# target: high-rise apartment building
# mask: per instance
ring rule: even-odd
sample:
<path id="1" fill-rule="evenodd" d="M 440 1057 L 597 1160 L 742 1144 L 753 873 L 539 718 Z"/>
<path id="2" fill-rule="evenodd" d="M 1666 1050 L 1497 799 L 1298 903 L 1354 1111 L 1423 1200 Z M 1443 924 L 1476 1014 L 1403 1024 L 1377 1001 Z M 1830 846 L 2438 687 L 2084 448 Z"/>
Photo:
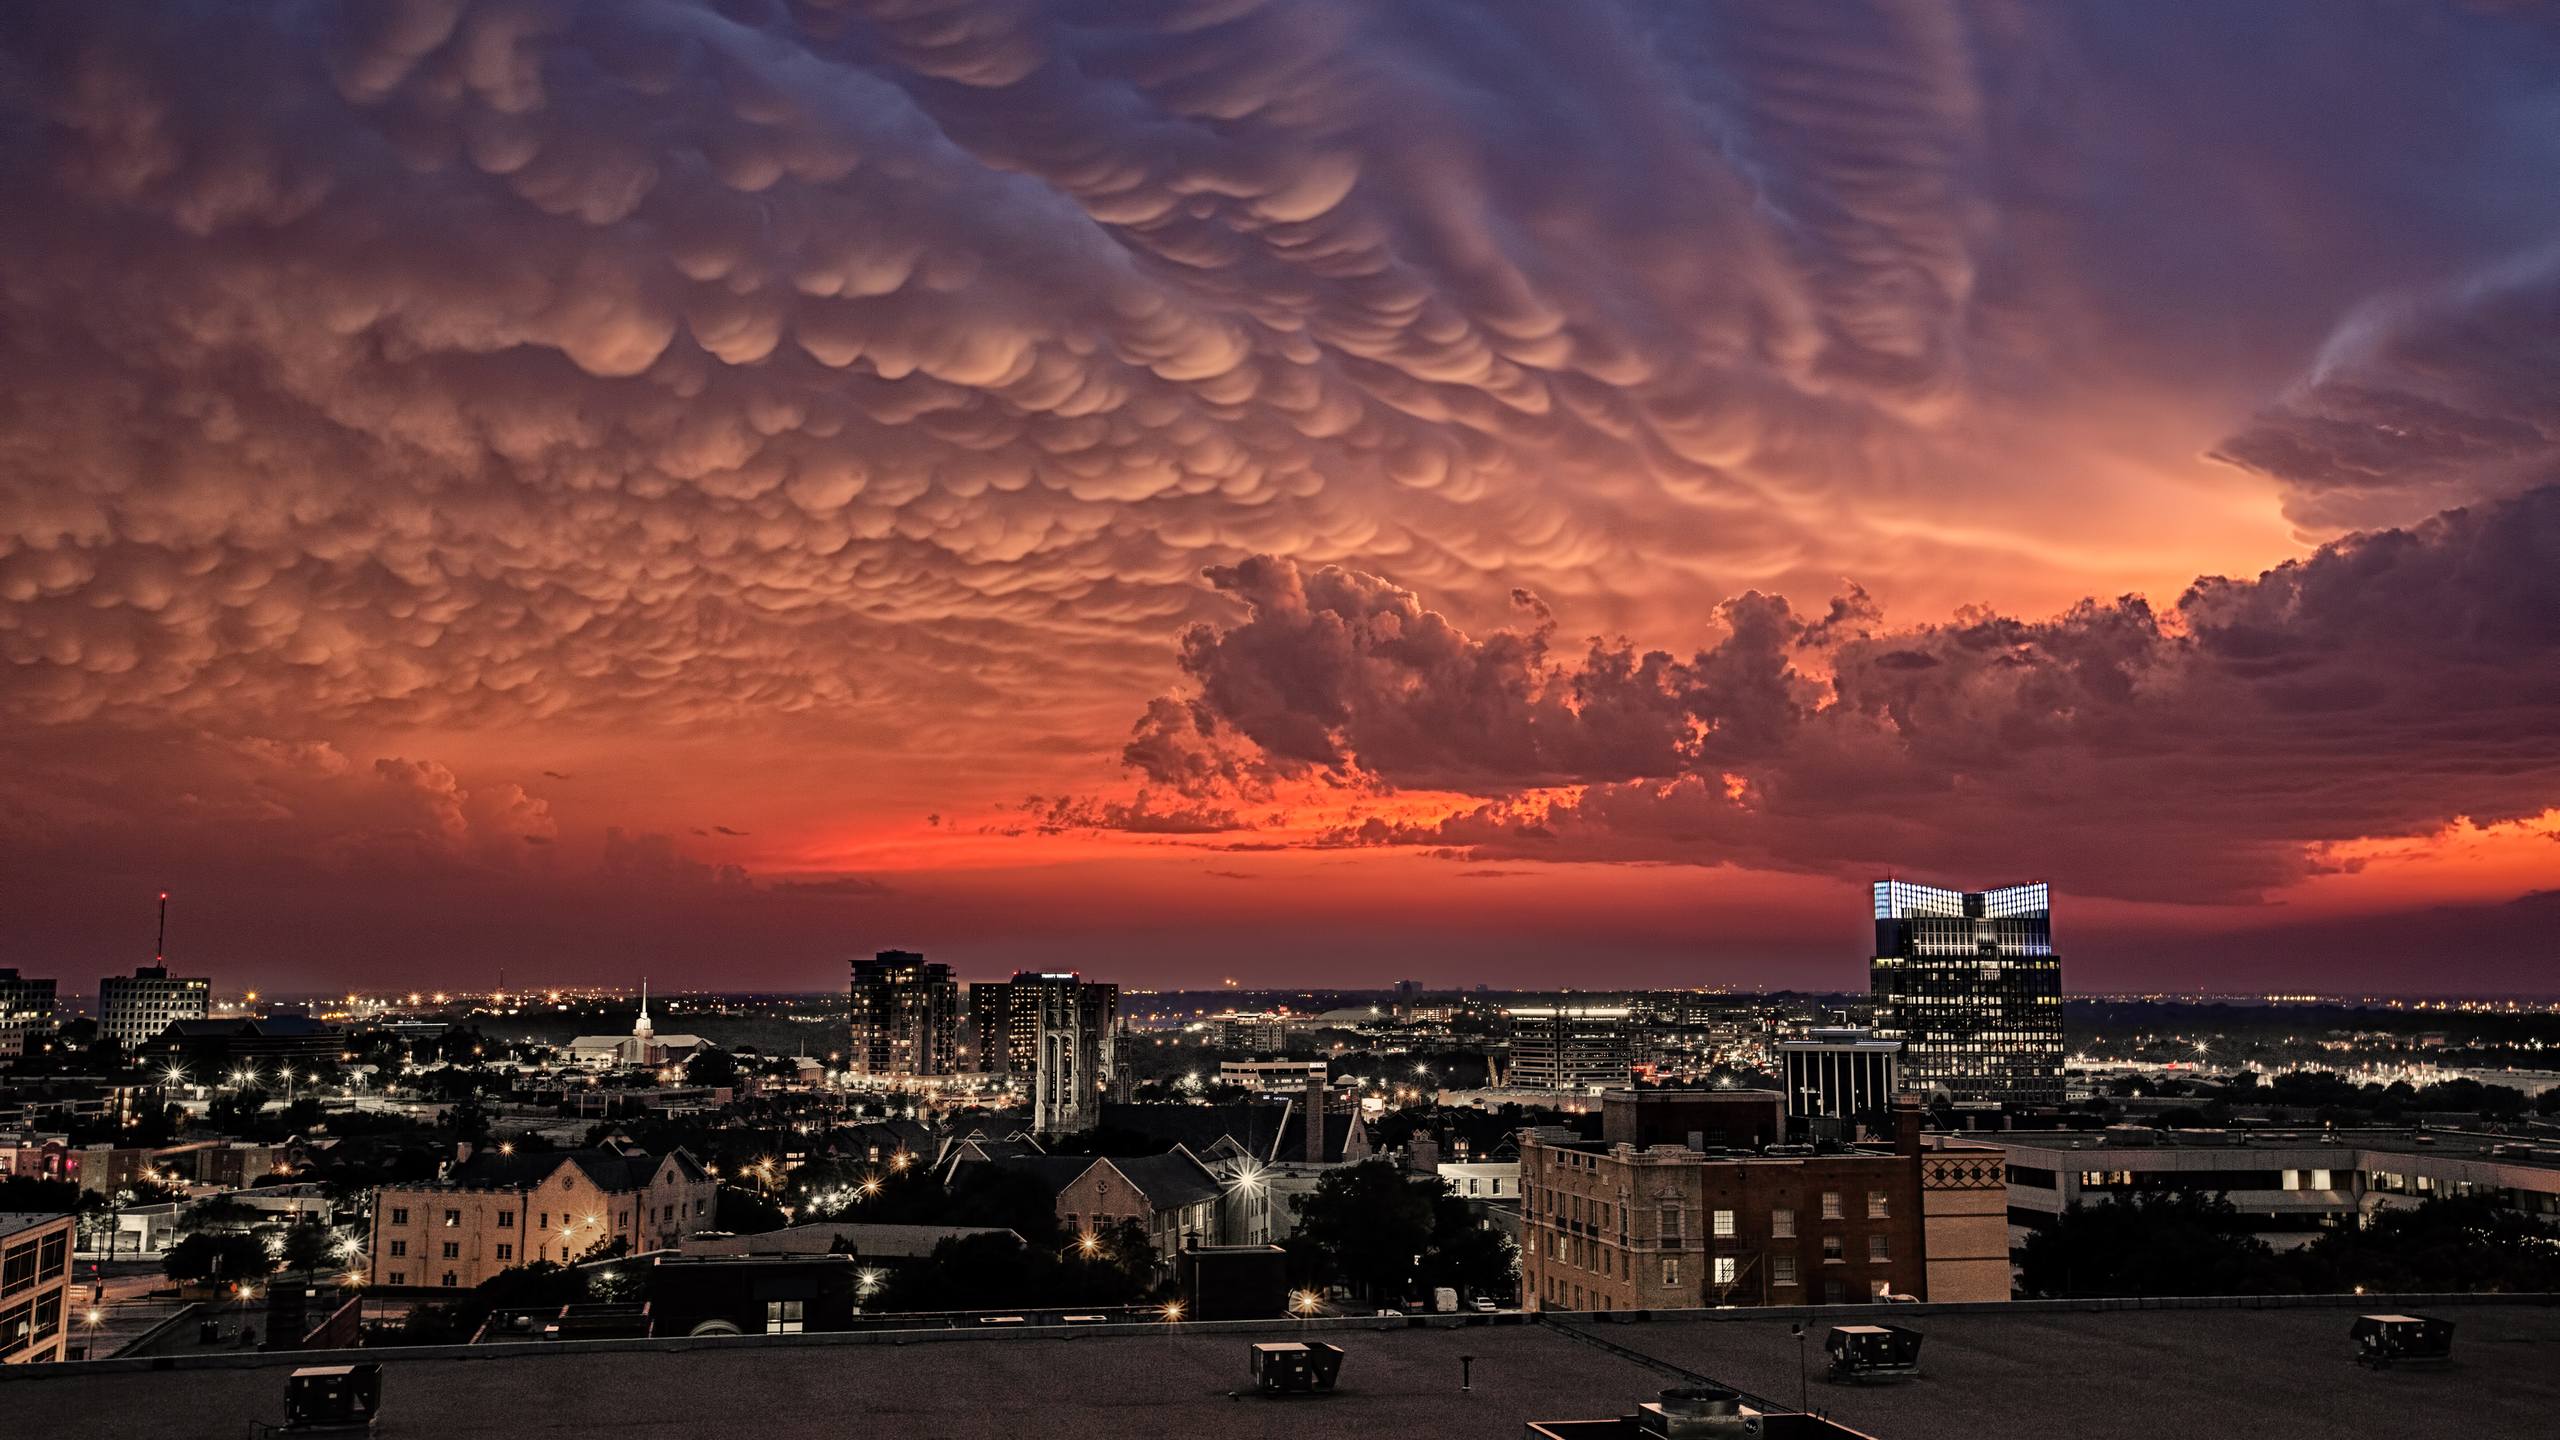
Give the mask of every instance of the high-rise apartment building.
<path id="1" fill-rule="evenodd" d="M 2060 962 L 2051 942 L 2049 892 L 2043 882 L 1963 893 L 1888 879 L 1874 886 L 1876 939 L 1870 982 L 1878 1034 L 1903 1041 L 1903 1084 L 1923 1090 L 1941 1090 L 1958 1103 L 2059 1104 L 2063 1097 Z"/>
<path id="2" fill-rule="evenodd" d="M 1065 1134 L 1091 1129 L 1098 1120 L 1098 1105 L 1115 1071 L 1119 989 L 1114 984 L 1083 981 L 1078 974 L 1062 972 L 1018 972 L 1008 982 L 974 982 L 970 987 L 970 1006 L 977 1043 L 976 1068 L 981 1072 L 1016 1076 L 1032 1086 L 1034 1130 L 1042 1134 Z"/>
<path id="3" fill-rule="evenodd" d="M 1628 1082 L 1634 1057 L 1634 1022 L 1625 1006 L 1541 1006 L 1513 1008 L 1507 1084 L 1513 1087 L 1568 1092 L 1587 1092 Z"/>
<path id="4" fill-rule="evenodd" d="M 56 983 L 55 979 L 22 977 L 16 968 L 0 968 L 0 1058 L 17 1057 L 56 1028 Z"/>
<path id="5" fill-rule="evenodd" d="M 851 1009 L 849 1069 L 858 1076 L 880 1079 L 906 1079 L 945 1076 L 956 1070 L 959 989 L 947 965 L 926 962 L 917 952 L 884 950 L 871 959 L 851 960 Z"/>
<path id="6" fill-rule="evenodd" d="M 199 977 L 172 977 L 164 964 L 138 966 L 133 976 L 102 977 L 99 995 L 100 1038 L 114 1039 L 128 1052 L 157 1037 L 174 1021 L 208 1017 L 210 980 Z"/>

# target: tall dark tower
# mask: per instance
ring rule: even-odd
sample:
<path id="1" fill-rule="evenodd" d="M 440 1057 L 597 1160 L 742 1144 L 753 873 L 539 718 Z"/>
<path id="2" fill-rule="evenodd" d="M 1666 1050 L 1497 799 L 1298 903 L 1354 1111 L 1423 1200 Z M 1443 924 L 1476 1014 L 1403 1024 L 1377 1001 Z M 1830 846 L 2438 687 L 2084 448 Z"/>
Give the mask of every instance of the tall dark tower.
<path id="1" fill-rule="evenodd" d="M 2048 886 L 2041 882 L 1963 893 L 1890 879 L 1874 885 L 1876 941 L 1870 981 L 1877 1031 L 1902 1041 L 1905 1082 L 1923 1090 L 1942 1089 L 1956 1103 L 2058 1104 L 2063 1100 L 2060 962 L 2051 942 Z"/>

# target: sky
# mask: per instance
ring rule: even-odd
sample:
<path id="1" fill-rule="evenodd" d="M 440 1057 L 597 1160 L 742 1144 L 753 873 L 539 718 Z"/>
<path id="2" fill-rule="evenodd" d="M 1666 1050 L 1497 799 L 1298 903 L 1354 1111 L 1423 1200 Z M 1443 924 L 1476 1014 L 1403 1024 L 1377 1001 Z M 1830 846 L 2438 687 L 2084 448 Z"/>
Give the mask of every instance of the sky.
<path id="1" fill-rule="evenodd" d="M 2560 901 L 2560 10 L 2532 3 L 1680 4 L 1599 0 L 170 0 L 0 11 L 0 961 L 74 986 L 149 958 L 155 894 L 172 891 L 171 963 L 263 989 L 579 983 L 831 989 L 849 955 L 912 947 L 976 977 L 1064 965 L 1128 984 L 1863 987 L 1872 879 L 2052 884 L 2069 989 L 2553 992 Z"/>

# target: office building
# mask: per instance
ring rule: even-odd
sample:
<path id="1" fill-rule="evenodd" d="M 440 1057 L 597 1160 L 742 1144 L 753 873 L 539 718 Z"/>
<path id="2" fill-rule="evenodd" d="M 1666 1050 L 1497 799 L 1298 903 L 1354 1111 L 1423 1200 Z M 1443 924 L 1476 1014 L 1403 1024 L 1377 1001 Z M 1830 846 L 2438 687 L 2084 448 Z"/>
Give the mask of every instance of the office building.
<path id="1" fill-rule="evenodd" d="M 1218 1044 L 1221 1048 L 1261 1054 L 1279 1054 L 1285 1050 L 1290 1035 L 1290 1022 L 1286 1017 L 1269 1013 L 1249 1013 L 1217 1017 L 1213 1022 Z"/>
<path id="2" fill-rule="evenodd" d="M 75 1221 L 71 1214 L 0 1212 L 0 1364 L 50 1363 L 65 1360 L 69 1325 L 70 1258 Z"/>
<path id="3" fill-rule="evenodd" d="M 1903 1044 L 1858 1027 L 1820 1027 L 1777 1043 L 1790 1120 L 1832 1138 L 1882 1133 L 1882 1123 L 1902 1089 L 1900 1058 Z"/>
<path id="4" fill-rule="evenodd" d="M 172 977 L 164 964 L 138 966 L 133 976 L 111 976 L 101 979 L 99 995 L 99 1033 L 102 1039 L 113 1039 L 129 1053 L 160 1036 L 173 1022 L 207 1018 L 209 1010 L 210 981 L 200 977 Z"/>
<path id="5" fill-rule="evenodd" d="M 2307 1244 L 2328 1229 L 2360 1227 L 2378 1213 L 2442 1197 L 2476 1198 L 2548 1225 L 2560 1223 L 2560 1151 L 2517 1137 L 2392 1127 L 2180 1132 L 2122 1125 L 2101 1132 L 2003 1131 L 1965 1137 L 2005 1159 L 2006 1198 L 2013 1242 L 2022 1245 L 2030 1231 L 2052 1225 L 2074 1205 L 2106 1203 L 2143 1192 L 2180 1192 L 2226 1199 L 2255 1235 L 2279 1250 Z"/>
<path id="6" fill-rule="evenodd" d="M 976 1038 L 976 1070 L 1015 1077 L 1031 1087 L 1035 1133 L 1064 1134 L 1090 1129 L 1117 1066 L 1118 987 L 1065 972 L 1018 972 L 1007 982 L 973 982 L 969 988 L 972 1025 Z"/>
<path id="7" fill-rule="evenodd" d="M 545 1261 L 568 1263 L 621 1239 L 633 1253 L 673 1249 L 688 1235 L 713 1225 L 717 1183 L 685 1150 L 654 1157 L 634 1148 L 509 1155 L 486 1149 L 465 1155 L 437 1180 L 381 1187 L 374 1196 L 369 1279 L 377 1286 L 467 1290 L 508 1268 Z"/>
<path id="8" fill-rule="evenodd" d="M 947 965 L 928 962 L 915 952 L 885 949 L 869 960 L 856 959 L 851 962 L 851 1017 L 848 1068 L 856 1077 L 874 1080 L 908 1080 L 951 1075 L 957 1066 L 958 988 Z"/>
<path id="9" fill-rule="evenodd" d="M 53 1032 L 56 1026 L 56 983 L 55 979 L 23 977 L 16 968 L 0 968 L 0 1059 L 18 1057 Z"/>
<path id="10" fill-rule="evenodd" d="M 1329 1062 L 1322 1060 L 1230 1060 L 1222 1062 L 1217 1077 L 1218 1085 L 1244 1088 L 1256 1095 L 1302 1097 L 1312 1084 L 1320 1093 L 1328 1082 Z"/>
<path id="11" fill-rule="evenodd" d="M 2063 1100 L 2060 962 L 2051 942 L 2048 886 L 2032 883 L 1979 892 L 1961 892 L 1888 879 L 1874 885 L 1875 948 L 1870 978 L 1877 1034 L 1902 1041 L 1903 1083 L 1961 1104 L 2058 1105 Z"/>
<path id="12" fill-rule="evenodd" d="M 1587 1092 L 1628 1083 L 1634 1057 L 1634 1024 L 1626 1007 L 1559 1006 L 1513 1008 L 1507 1082 L 1512 1088 L 1556 1092 Z"/>

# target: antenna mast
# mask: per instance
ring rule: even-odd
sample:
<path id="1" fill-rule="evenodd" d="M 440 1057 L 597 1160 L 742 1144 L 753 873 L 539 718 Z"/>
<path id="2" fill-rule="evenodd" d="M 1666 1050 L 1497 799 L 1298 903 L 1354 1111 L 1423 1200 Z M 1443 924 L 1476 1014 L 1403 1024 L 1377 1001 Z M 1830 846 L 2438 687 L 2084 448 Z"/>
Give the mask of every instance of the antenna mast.
<path id="1" fill-rule="evenodd" d="M 158 895 L 158 930 L 155 942 L 154 965 L 165 965 L 165 943 L 167 910 L 169 893 L 163 889 Z"/>

